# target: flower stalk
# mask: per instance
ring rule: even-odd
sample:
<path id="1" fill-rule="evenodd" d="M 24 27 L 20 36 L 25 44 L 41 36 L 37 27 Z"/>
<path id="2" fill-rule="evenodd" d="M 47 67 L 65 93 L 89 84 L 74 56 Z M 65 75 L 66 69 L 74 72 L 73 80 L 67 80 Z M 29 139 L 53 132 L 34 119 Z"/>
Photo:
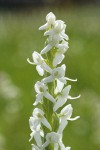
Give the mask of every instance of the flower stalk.
<path id="1" fill-rule="evenodd" d="M 71 118 L 73 110 L 72 105 L 70 104 L 66 105 L 67 100 L 70 100 L 75 99 L 80 97 L 80 95 L 75 97 L 72 97 L 68 94 L 70 93 L 71 85 L 67 85 L 67 80 L 73 81 L 77 81 L 77 79 L 71 79 L 65 76 L 66 67 L 64 63 L 61 67 L 60 65 L 65 56 L 64 54 L 68 49 L 68 36 L 65 32 L 66 27 L 65 23 L 61 20 L 56 20 L 56 16 L 51 12 L 46 16 L 46 24 L 45 24 L 38 29 L 41 30 L 45 30 L 44 34 L 47 38 L 45 46 L 41 51 L 40 53 L 34 51 L 32 55 L 33 61 L 32 63 L 29 59 L 28 57 L 27 61 L 31 64 L 36 65 L 36 69 L 39 74 L 39 75 L 45 77 L 40 80 L 36 82 L 34 87 L 37 94 L 36 95 L 36 99 L 34 103 L 32 104 L 36 107 L 35 108 L 32 115 L 29 120 L 29 123 L 31 131 L 30 137 L 30 141 L 34 139 L 35 143 L 33 144 L 32 145 L 32 150 L 70 150 L 70 147 L 65 147 L 62 140 L 63 136 L 63 132 L 65 128 L 68 124 L 68 121 L 73 121 L 78 119 L 80 117 Z"/>

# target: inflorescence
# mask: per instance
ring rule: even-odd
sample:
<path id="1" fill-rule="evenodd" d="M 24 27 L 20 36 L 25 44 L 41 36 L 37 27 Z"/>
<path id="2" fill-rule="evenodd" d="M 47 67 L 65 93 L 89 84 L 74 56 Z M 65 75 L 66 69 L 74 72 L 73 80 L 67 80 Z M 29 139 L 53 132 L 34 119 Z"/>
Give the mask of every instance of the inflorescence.
<path id="1" fill-rule="evenodd" d="M 45 30 L 44 34 L 47 38 L 45 43 L 45 47 L 42 49 L 40 53 L 34 51 L 32 55 L 33 61 L 32 63 L 29 59 L 28 57 L 27 61 L 31 64 L 36 65 L 36 69 L 39 75 L 44 77 L 41 81 L 37 81 L 34 87 L 37 94 L 36 95 L 36 99 L 34 103 L 32 104 L 36 107 L 33 111 L 32 115 L 29 120 L 29 123 L 31 131 L 30 138 L 30 142 L 33 138 L 35 144 L 32 144 L 32 150 L 70 150 L 70 147 L 65 147 L 62 140 L 63 134 L 63 132 L 68 123 L 68 121 L 73 121 L 79 118 L 79 116 L 75 117 L 76 118 L 71 118 L 73 110 L 72 105 L 70 104 L 66 105 L 67 100 L 70 100 L 75 99 L 80 97 L 80 95 L 76 97 L 71 97 L 69 94 L 71 87 L 71 85 L 67 85 L 67 80 L 73 81 L 77 81 L 77 79 L 71 79 L 65 76 L 66 67 L 65 64 L 59 66 L 64 58 L 65 57 L 65 53 L 68 49 L 69 48 L 68 43 L 68 36 L 65 32 L 66 27 L 65 23 L 61 20 L 56 20 L 56 16 L 51 12 L 46 16 L 46 24 L 45 24 L 38 29 L 41 30 Z"/>

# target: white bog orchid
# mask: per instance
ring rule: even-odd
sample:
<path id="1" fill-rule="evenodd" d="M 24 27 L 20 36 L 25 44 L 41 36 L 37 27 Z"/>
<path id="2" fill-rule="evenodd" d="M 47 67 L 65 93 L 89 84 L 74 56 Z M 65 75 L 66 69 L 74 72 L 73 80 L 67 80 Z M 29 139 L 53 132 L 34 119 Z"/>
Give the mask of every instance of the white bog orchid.
<path id="1" fill-rule="evenodd" d="M 66 102 L 68 98 L 69 92 L 71 88 L 71 85 L 69 85 L 63 89 L 61 93 L 57 96 L 57 100 L 54 105 L 53 110 L 56 111 L 57 111 L 57 109 L 63 106 Z"/>
<path id="2" fill-rule="evenodd" d="M 68 85 L 67 80 L 72 81 L 77 81 L 77 79 L 71 79 L 65 76 L 66 68 L 65 64 L 61 65 L 60 65 L 63 60 L 65 57 L 65 53 L 68 49 L 69 48 L 68 43 L 68 36 L 65 32 L 66 26 L 63 20 L 56 20 L 56 16 L 51 12 L 46 16 L 46 23 L 39 28 L 39 30 L 44 30 L 44 34 L 47 38 L 45 43 L 45 47 L 42 49 L 40 53 L 34 51 L 32 55 L 33 61 L 32 63 L 29 59 L 28 57 L 27 61 L 31 64 L 36 65 L 36 69 L 38 73 L 40 76 L 44 76 L 41 80 L 36 82 L 34 87 L 36 92 L 36 99 L 34 103 L 33 104 L 35 107 L 36 105 L 40 108 L 34 108 L 33 113 L 29 120 L 30 129 L 31 129 L 30 139 L 29 141 L 33 139 L 34 137 L 34 144 L 32 144 L 32 150 L 48 150 L 46 149 L 53 150 L 70 150 L 70 147 L 65 147 L 62 140 L 63 136 L 63 132 L 68 123 L 68 121 L 73 121 L 79 118 L 79 116 L 75 117 L 76 118 L 71 118 L 73 110 L 72 106 L 73 105 L 69 104 L 64 107 L 64 106 L 67 102 L 68 99 L 71 100 L 75 99 L 80 97 L 80 95 L 76 97 L 71 97 L 69 94 L 72 85 Z M 61 108 L 61 110 L 59 113 L 59 108 Z"/>
<path id="3" fill-rule="evenodd" d="M 41 102 L 41 101 L 43 98 L 44 97 L 48 99 L 49 100 L 54 103 L 55 101 L 55 100 L 51 94 L 47 91 L 48 89 L 48 87 L 43 83 L 39 81 L 37 81 L 35 85 L 35 91 L 37 92 L 36 99 L 36 100 L 33 105 L 35 106 L 36 105 L 40 102 Z"/>
<path id="4" fill-rule="evenodd" d="M 73 100 L 81 97 L 79 96 L 81 95 L 79 95 L 75 97 L 71 97 L 69 94 L 70 88 L 71 90 L 71 85 L 66 86 L 59 94 L 58 93 L 57 99 L 54 105 L 53 110 L 55 111 L 59 110 L 57 109 L 61 107 L 67 102 L 67 99 L 69 99 Z"/>
<path id="5" fill-rule="evenodd" d="M 61 65 L 63 66 L 53 69 L 51 75 L 50 76 L 43 79 L 42 81 L 43 83 L 47 83 L 51 82 L 55 80 L 59 80 L 65 84 L 66 82 L 66 78 L 64 77 L 65 75 L 65 70 L 66 66 L 65 65 Z"/>
<path id="6" fill-rule="evenodd" d="M 77 119 L 81 117 L 79 116 L 74 117 L 76 118 L 71 118 L 73 110 L 72 106 L 71 105 L 70 103 L 69 105 L 65 106 L 61 111 L 59 115 L 60 119 L 60 121 L 59 119 L 60 123 L 58 131 L 59 134 L 63 134 L 62 133 L 64 129 L 68 123 L 69 119 L 71 121 L 77 120 Z"/>
<path id="7" fill-rule="evenodd" d="M 33 112 L 33 115 L 31 119 L 31 124 L 33 125 L 33 129 L 34 127 L 36 129 L 38 125 L 41 125 L 41 123 L 49 129 L 52 130 L 51 126 L 47 120 L 44 116 L 44 114 L 43 110 L 39 109 L 40 108 L 35 108 Z M 32 128 L 32 126 L 30 127 Z M 33 120 L 32 121 L 32 119 L 33 119 Z"/>
<path id="8" fill-rule="evenodd" d="M 66 85 L 66 80 L 74 81 L 74 82 L 78 80 L 76 79 L 71 79 L 67 77 L 65 77 L 65 73 L 66 67 L 64 63 L 62 66 L 57 68 L 53 69 L 51 75 L 50 76 L 43 79 L 42 80 L 43 83 L 47 83 L 52 82 L 55 80 L 57 81 L 57 85 L 55 89 L 55 93 L 56 95 L 59 91 L 60 93 L 63 87 L 65 83 Z"/>
<path id="9" fill-rule="evenodd" d="M 36 68 L 36 69 L 39 74 L 39 75 L 43 76 L 44 74 L 44 70 L 46 70 L 46 71 L 51 73 L 52 71 L 52 70 L 45 62 L 43 58 L 38 52 L 34 51 L 32 55 L 32 57 L 34 62 L 31 62 L 28 57 L 27 61 L 31 64 L 36 65 L 37 65 Z"/>

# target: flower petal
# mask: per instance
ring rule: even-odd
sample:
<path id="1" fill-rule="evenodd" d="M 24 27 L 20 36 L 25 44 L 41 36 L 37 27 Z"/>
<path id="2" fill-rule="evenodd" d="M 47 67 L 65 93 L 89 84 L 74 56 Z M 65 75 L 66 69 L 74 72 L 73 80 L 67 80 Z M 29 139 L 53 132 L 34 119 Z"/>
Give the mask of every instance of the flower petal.
<path id="1" fill-rule="evenodd" d="M 65 77 L 66 79 L 67 80 L 75 82 L 78 80 L 76 79 L 71 79 L 67 77 Z"/>
<path id="2" fill-rule="evenodd" d="M 59 51 L 65 52 L 69 47 L 68 46 L 68 42 L 64 41 L 60 44 L 58 44 L 55 46 L 61 50 Z"/>
<path id="3" fill-rule="evenodd" d="M 57 100 L 54 105 L 53 110 L 53 111 L 57 111 L 57 109 L 61 107 L 66 103 L 67 99 L 65 99 L 61 96 L 59 95 Z"/>
<path id="4" fill-rule="evenodd" d="M 37 129 L 39 124 L 40 124 L 40 120 L 33 117 L 30 117 L 29 122 L 30 128 L 32 131 Z"/>
<path id="5" fill-rule="evenodd" d="M 72 148 L 70 147 L 66 147 L 65 150 L 70 150 Z"/>
<path id="6" fill-rule="evenodd" d="M 61 93 L 63 97 L 67 99 L 68 97 L 69 92 L 71 88 L 71 85 L 66 86 L 64 89 L 63 89 Z"/>
<path id="7" fill-rule="evenodd" d="M 40 27 L 39 26 L 39 30 L 44 30 L 48 28 L 48 23 L 45 24 Z"/>
<path id="8" fill-rule="evenodd" d="M 33 65 L 35 65 L 35 63 L 30 61 L 28 57 L 27 60 L 27 62 Z"/>
<path id="9" fill-rule="evenodd" d="M 34 136 L 34 133 L 33 131 L 30 135 L 29 143 L 33 138 Z"/>
<path id="10" fill-rule="evenodd" d="M 53 66 L 57 66 L 55 65 L 62 63 L 60 62 L 64 59 L 64 55 L 59 53 L 60 52 L 56 52 L 55 57 L 53 61 Z"/>
<path id="11" fill-rule="evenodd" d="M 67 116 L 66 117 L 66 119 L 69 119 L 71 117 L 73 109 L 71 105 L 72 104 L 69 104 L 62 109 L 60 114 Z"/>
<path id="12" fill-rule="evenodd" d="M 80 116 L 77 116 L 73 118 L 70 118 L 67 120 L 74 121 L 80 118 Z"/>
<path id="13" fill-rule="evenodd" d="M 54 146 L 54 150 L 58 150 L 59 146 L 58 143 L 55 143 Z"/>
<path id="14" fill-rule="evenodd" d="M 66 84 L 66 77 L 63 77 L 61 78 L 58 79 L 65 84 Z"/>
<path id="15" fill-rule="evenodd" d="M 61 149 L 59 150 L 65 150 L 65 147 L 62 141 L 61 142 L 60 140 L 59 145 Z"/>
<path id="16" fill-rule="evenodd" d="M 43 79 L 42 80 L 43 83 L 48 83 L 53 81 L 53 76 L 51 74 L 50 76 Z"/>
<path id="17" fill-rule="evenodd" d="M 43 76 L 44 75 L 44 71 L 39 64 L 38 66 L 37 64 L 36 69 L 40 76 Z"/>
<path id="18" fill-rule="evenodd" d="M 50 132 L 52 133 L 47 133 L 46 138 L 46 140 L 50 142 L 51 143 L 58 143 L 60 140 L 61 136 L 62 135 L 55 132 Z"/>
<path id="19" fill-rule="evenodd" d="M 41 54 L 47 53 L 52 47 L 49 43 L 41 52 Z"/>
<path id="20" fill-rule="evenodd" d="M 41 121 L 42 121 L 43 125 L 47 127 L 48 129 L 52 130 L 51 126 L 45 117 L 43 117 Z"/>
<path id="21" fill-rule="evenodd" d="M 41 65 L 42 61 L 43 63 L 43 58 L 42 57 L 38 52 L 34 51 L 32 54 L 33 59 L 35 64 L 37 65 Z"/>
<path id="22" fill-rule="evenodd" d="M 41 150 L 44 150 L 46 146 L 47 147 L 49 145 L 49 141 L 47 141 L 42 145 Z"/>
<path id="23" fill-rule="evenodd" d="M 36 101 L 32 104 L 35 106 L 40 102 L 43 97 L 43 95 L 44 94 L 40 93 L 36 95 Z"/>
<path id="24" fill-rule="evenodd" d="M 42 66 L 42 68 L 51 74 L 52 73 L 52 69 L 45 63 L 43 63 Z"/>
<path id="25" fill-rule="evenodd" d="M 38 146 L 41 147 L 42 145 L 42 140 L 40 134 L 40 133 L 41 132 L 38 131 L 34 132 L 34 138 Z"/>
<path id="26" fill-rule="evenodd" d="M 73 100 L 79 98 L 80 98 L 81 95 L 75 96 L 77 97 L 72 97 L 68 95 L 68 99 Z"/>
<path id="27" fill-rule="evenodd" d="M 39 109 L 40 108 L 35 108 L 33 111 L 33 115 L 36 119 L 37 116 L 38 119 L 38 116 L 36 115 L 40 114 L 41 116 L 41 118 L 44 114 L 43 110 Z M 39 117 L 40 119 L 40 116 Z"/>
<path id="28" fill-rule="evenodd" d="M 64 117 L 63 120 L 62 118 L 59 126 L 58 133 L 61 134 L 63 133 L 63 131 L 67 125 L 68 123 L 68 122 Z"/>
<path id="29" fill-rule="evenodd" d="M 36 145 L 32 144 L 32 150 L 40 150 Z"/>
<path id="30" fill-rule="evenodd" d="M 65 40 L 69 40 L 69 39 L 68 35 L 62 32 L 61 36 L 62 34 L 62 36 Z"/>
<path id="31" fill-rule="evenodd" d="M 54 103 L 56 101 L 53 97 L 52 95 L 51 95 L 47 92 L 45 92 L 44 96 L 52 102 Z"/>
<path id="32" fill-rule="evenodd" d="M 51 12 L 49 13 L 48 13 L 46 17 L 46 21 L 50 24 L 54 24 L 55 20 L 56 20 L 56 16 Z"/>
<path id="33" fill-rule="evenodd" d="M 64 83 L 59 80 L 57 80 L 57 85 L 54 92 L 56 94 L 62 91 L 63 87 L 64 87 Z"/>
<path id="34" fill-rule="evenodd" d="M 54 32 L 52 29 L 47 31 L 44 33 L 44 36 L 49 36 L 47 35 L 51 36 L 49 35 L 53 36 Z"/>

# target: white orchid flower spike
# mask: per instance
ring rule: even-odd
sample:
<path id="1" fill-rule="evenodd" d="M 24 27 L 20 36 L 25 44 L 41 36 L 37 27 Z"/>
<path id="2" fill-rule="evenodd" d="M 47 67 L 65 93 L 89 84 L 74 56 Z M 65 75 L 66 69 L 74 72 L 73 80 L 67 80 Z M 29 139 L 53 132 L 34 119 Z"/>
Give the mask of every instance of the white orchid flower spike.
<path id="1" fill-rule="evenodd" d="M 36 65 L 36 69 L 39 75 L 44 77 L 40 80 L 42 81 L 37 81 L 34 86 L 36 93 L 36 97 L 35 101 L 33 105 L 38 107 L 39 108 L 34 108 L 33 113 L 29 120 L 30 130 L 31 128 L 30 140 L 34 139 L 34 144 L 32 144 L 32 150 L 70 150 L 70 147 L 64 145 L 62 140 L 63 136 L 63 132 L 68 123 L 68 121 L 73 121 L 79 118 L 79 116 L 75 117 L 76 118 L 71 118 L 73 110 L 71 103 L 65 106 L 67 102 L 67 100 L 73 100 L 80 97 L 80 95 L 76 97 L 73 97 L 69 95 L 70 90 L 72 85 L 68 85 L 67 81 L 77 81 L 77 79 L 71 79 L 65 76 L 66 68 L 65 64 L 61 64 L 61 63 L 65 57 L 65 53 L 68 49 L 69 48 L 68 43 L 69 38 L 67 34 L 65 33 L 66 25 L 64 21 L 60 20 L 56 20 L 56 16 L 51 12 L 46 16 L 46 23 L 39 28 L 39 30 L 44 30 L 44 36 L 47 37 L 44 48 L 39 53 L 35 51 L 33 52 L 32 56 L 33 62 L 30 61 L 28 57 L 27 61 L 31 64 Z M 60 113 L 59 109 L 61 109 Z"/>

